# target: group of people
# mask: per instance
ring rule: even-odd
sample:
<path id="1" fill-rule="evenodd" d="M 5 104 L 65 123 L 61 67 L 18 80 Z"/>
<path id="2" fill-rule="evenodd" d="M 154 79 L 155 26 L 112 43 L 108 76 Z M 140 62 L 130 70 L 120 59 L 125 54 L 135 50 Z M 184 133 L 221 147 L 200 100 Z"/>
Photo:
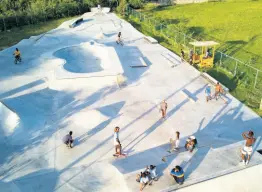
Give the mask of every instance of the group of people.
<path id="1" fill-rule="evenodd" d="M 153 180 L 154 181 L 157 181 L 156 166 L 154 165 L 149 165 L 151 166 L 147 166 L 145 170 L 139 174 L 137 176 L 136 181 L 140 183 L 140 191 L 142 191 L 146 185 L 152 185 Z"/>
<path id="2" fill-rule="evenodd" d="M 212 56 L 212 50 L 211 48 L 207 48 L 207 49 L 203 58 L 206 59 L 211 58 Z M 197 55 L 194 54 L 194 51 L 191 49 L 190 48 L 189 55 L 189 62 L 192 66 L 193 62 L 193 57 Z M 181 62 L 185 61 L 185 53 L 183 49 L 181 49 Z"/>
<path id="3" fill-rule="evenodd" d="M 142 191 L 146 185 L 151 185 L 153 181 L 157 181 L 158 180 L 156 171 L 156 167 L 155 165 L 151 165 L 146 167 L 144 171 L 137 175 L 136 181 L 140 183 L 140 191 Z M 247 165 L 249 163 L 251 155 L 253 150 L 252 147 L 256 140 L 254 136 L 254 132 L 253 131 L 243 132 L 242 136 L 245 140 L 246 141 L 244 146 L 241 150 L 241 157 L 243 164 Z M 119 135 L 120 128 L 118 126 L 114 128 L 114 134 L 113 141 L 115 148 L 115 152 L 114 156 L 125 156 L 122 152 L 122 146 L 120 142 Z M 170 174 L 179 185 L 183 184 L 185 179 L 184 177 L 184 173 L 183 168 L 177 165 L 177 166 L 170 171 Z M 175 134 L 175 138 L 174 139 L 170 138 L 170 144 L 171 144 L 169 152 L 176 151 L 180 150 L 180 132 L 177 131 Z M 192 152 L 193 152 L 193 150 L 197 148 L 197 144 L 198 144 L 197 140 L 195 136 L 190 136 L 186 141 L 185 146 L 184 146 L 187 151 Z M 63 142 L 68 148 L 72 148 L 73 146 L 74 140 L 72 137 L 73 133 L 71 130 L 68 134 L 63 137 Z"/>
<path id="4" fill-rule="evenodd" d="M 180 148 L 180 132 L 176 131 L 175 136 L 175 138 L 170 138 L 170 150 L 167 151 L 170 153 L 172 153 L 174 151 L 178 151 Z M 197 140 L 195 136 L 190 136 L 186 141 L 186 142 L 184 146 L 187 151 L 192 152 L 193 152 L 193 151 L 197 146 Z"/>
<path id="5" fill-rule="evenodd" d="M 212 85 L 208 84 L 205 90 L 206 98 L 206 102 L 207 102 L 213 99 L 214 97 L 217 101 L 220 97 L 223 101 L 224 99 L 225 104 L 227 104 L 227 101 L 223 98 L 224 92 L 224 90 L 219 82 L 218 81 L 215 87 L 215 93 L 213 96 L 212 94 L 211 86 Z"/>

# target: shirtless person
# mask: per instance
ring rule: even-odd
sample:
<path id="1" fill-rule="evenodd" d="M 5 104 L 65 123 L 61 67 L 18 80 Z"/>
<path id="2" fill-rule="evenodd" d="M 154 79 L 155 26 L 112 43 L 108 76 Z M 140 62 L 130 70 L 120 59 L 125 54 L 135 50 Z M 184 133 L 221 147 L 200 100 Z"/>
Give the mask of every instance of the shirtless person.
<path id="1" fill-rule="evenodd" d="M 114 142 L 115 150 L 116 154 L 115 152 L 116 155 L 121 155 L 122 154 L 121 151 L 121 144 L 119 138 L 119 132 L 120 128 L 119 127 L 115 127 L 114 132 Z"/>
<path id="2" fill-rule="evenodd" d="M 242 133 L 242 136 L 246 141 L 245 145 L 241 151 L 242 153 L 242 160 L 245 165 L 247 165 L 249 163 L 251 154 L 252 154 L 252 146 L 255 142 L 256 139 L 255 139 L 253 131 L 248 131 L 250 132 L 246 132 Z M 247 159 L 246 157 L 247 154 Z"/>
<path id="3" fill-rule="evenodd" d="M 162 113 L 162 118 L 165 118 L 166 117 L 167 105 L 166 101 L 164 100 L 163 100 L 160 105 L 160 110 Z"/>
<path id="4" fill-rule="evenodd" d="M 224 100 L 225 104 L 228 102 L 221 96 L 224 92 L 223 88 L 222 87 L 218 81 L 215 87 L 215 92 L 214 99 L 215 97 L 217 101 L 219 96 L 222 100 Z"/>

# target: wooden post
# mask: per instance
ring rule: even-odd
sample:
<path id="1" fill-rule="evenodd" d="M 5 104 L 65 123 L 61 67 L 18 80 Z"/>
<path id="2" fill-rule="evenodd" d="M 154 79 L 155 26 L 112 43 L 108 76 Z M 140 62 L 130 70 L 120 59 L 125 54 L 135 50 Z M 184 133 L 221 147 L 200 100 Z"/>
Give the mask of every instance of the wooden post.
<path id="1" fill-rule="evenodd" d="M 262 99 L 261 97 L 260 109 L 261 111 L 262 109 Z"/>

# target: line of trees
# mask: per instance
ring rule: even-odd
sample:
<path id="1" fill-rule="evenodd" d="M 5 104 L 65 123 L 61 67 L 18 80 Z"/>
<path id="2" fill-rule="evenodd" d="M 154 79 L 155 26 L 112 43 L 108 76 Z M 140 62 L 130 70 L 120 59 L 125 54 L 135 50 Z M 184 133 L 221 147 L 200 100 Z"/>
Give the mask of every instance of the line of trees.
<path id="1" fill-rule="evenodd" d="M 59 18 L 72 16 L 79 15 L 88 11 L 92 7 L 96 6 L 99 4 L 103 6 L 115 6 L 117 1 L 118 0 L 0 0 L 0 30 L 4 31 L 16 27 L 33 24 L 41 22 L 45 22 L 51 19 L 55 19 Z"/>

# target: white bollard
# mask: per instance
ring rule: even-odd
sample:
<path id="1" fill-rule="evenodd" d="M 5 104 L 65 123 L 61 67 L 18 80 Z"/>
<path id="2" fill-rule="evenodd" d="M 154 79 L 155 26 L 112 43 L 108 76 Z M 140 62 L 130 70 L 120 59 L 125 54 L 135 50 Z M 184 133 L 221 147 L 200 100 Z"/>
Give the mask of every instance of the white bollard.
<path id="1" fill-rule="evenodd" d="M 262 99 L 261 97 L 260 109 L 261 111 L 262 109 Z"/>

